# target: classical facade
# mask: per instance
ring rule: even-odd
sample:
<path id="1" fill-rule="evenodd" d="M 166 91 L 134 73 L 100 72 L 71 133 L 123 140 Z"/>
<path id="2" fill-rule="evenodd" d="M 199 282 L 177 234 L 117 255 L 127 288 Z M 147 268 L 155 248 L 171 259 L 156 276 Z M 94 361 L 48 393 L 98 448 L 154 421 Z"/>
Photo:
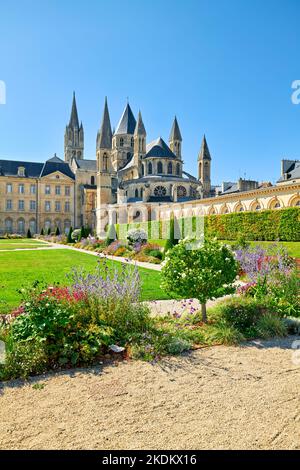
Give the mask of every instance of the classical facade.
<path id="1" fill-rule="evenodd" d="M 31 233 L 39 233 L 42 229 L 54 231 L 58 227 L 61 232 L 84 225 L 95 229 L 100 236 L 108 222 L 128 222 L 170 217 L 172 213 L 182 216 L 202 214 L 223 214 L 242 211 L 254 211 L 295 206 L 300 206 L 300 160 L 282 160 L 280 177 L 275 185 L 240 178 L 237 182 L 224 182 L 217 187 L 211 184 L 211 169 L 212 157 L 204 135 L 197 160 L 198 175 L 194 177 L 185 171 L 182 146 L 183 140 L 176 116 L 167 143 L 160 137 L 148 143 L 146 130 L 140 111 L 136 119 L 128 102 L 113 133 L 106 99 L 101 123 L 96 139 L 96 159 L 86 159 L 84 148 L 84 128 L 78 117 L 76 101 L 74 94 L 69 124 L 65 127 L 64 146 L 64 161 L 55 155 L 44 163 L 0 160 L 0 233 L 12 232 L 23 233 L 30 229 Z"/>

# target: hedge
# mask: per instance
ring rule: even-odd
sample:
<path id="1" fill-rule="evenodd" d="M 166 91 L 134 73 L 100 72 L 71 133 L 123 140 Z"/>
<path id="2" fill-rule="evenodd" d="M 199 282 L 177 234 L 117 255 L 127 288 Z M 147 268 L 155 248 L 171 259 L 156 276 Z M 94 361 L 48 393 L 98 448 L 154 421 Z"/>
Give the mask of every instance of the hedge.
<path id="1" fill-rule="evenodd" d="M 266 210 L 254 212 L 243 212 L 220 215 L 213 215 L 205 216 L 204 225 L 205 223 L 205 235 L 209 237 L 215 237 L 221 240 L 235 240 L 240 237 L 244 237 L 246 240 L 253 241 L 257 240 L 262 241 L 300 241 L 300 207 L 293 207 L 291 208 L 272 210 Z M 165 221 L 152 221 L 147 222 L 124 224 L 123 228 L 142 228 L 148 232 L 149 239 L 151 236 L 151 227 L 158 236 L 152 234 L 152 238 L 161 238 L 164 231 Z M 183 225 L 189 219 L 184 219 L 177 221 Z M 120 227 L 117 223 L 116 230 L 119 238 L 120 231 Z M 194 230 L 196 225 L 196 219 L 194 216 L 192 219 Z"/>

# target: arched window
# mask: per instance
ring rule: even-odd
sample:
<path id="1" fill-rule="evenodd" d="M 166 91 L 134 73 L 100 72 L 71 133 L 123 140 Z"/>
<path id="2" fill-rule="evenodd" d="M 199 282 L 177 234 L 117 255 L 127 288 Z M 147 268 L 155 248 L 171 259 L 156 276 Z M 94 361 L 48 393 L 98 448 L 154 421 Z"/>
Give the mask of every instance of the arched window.
<path id="1" fill-rule="evenodd" d="M 300 200 L 298 200 L 295 204 L 295 206 L 300 206 Z"/>
<path id="2" fill-rule="evenodd" d="M 143 198 L 143 188 L 141 188 L 140 191 L 140 197 Z"/>
<path id="3" fill-rule="evenodd" d="M 178 162 L 176 165 L 176 175 L 179 176 L 180 174 L 180 165 Z"/>
<path id="4" fill-rule="evenodd" d="M 127 160 L 128 162 L 131 158 L 132 155 L 129 151 L 127 154 Z"/>
<path id="5" fill-rule="evenodd" d="M 91 176 L 91 185 L 95 185 L 95 177 L 93 176 Z"/>
<path id="6" fill-rule="evenodd" d="M 158 174 L 162 174 L 163 172 L 163 167 L 162 162 L 159 161 L 157 165 L 157 172 Z"/>
<path id="7" fill-rule="evenodd" d="M 148 164 L 148 174 L 150 174 L 151 176 L 152 172 L 152 164 L 150 161 Z"/>
<path id="8" fill-rule="evenodd" d="M 178 186 L 177 191 L 177 196 L 178 198 L 182 198 L 187 196 L 187 191 L 185 187 L 183 186 Z"/>
<path id="9" fill-rule="evenodd" d="M 165 196 L 166 194 L 166 188 L 162 186 L 158 186 L 156 187 L 155 187 L 154 191 L 154 195 L 157 196 Z"/>
<path id="10" fill-rule="evenodd" d="M 120 147 L 123 147 L 124 145 L 124 140 L 121 136 L 120 141 Z"/>
<path id="11" fill-rule="evenodd" d="M 31 234 L 35 234 L 36 232 L 36 223 L 35 219 L 31 219 L 29 222 L 29 229 L 31 233 Z"/>
<path id="12" fill-rule="evenodd" d="M 142 171 L 142 176 L 144 176 L 145 170 L 144 165 L 143 163 L 141 167 Z"/>
<path id="13" fill-rule="evenodd" d="M 255 207 L 256 212 L 257 211 L 261 210 L 261 207 L 258 203 Z"/>
<path id="14" fill-rule="evenodd" d="M 51 222 L 48 218 L 45 222 L 45 228 L 47 231 L 50 227 L 51 230 Z"/>
<path id="15" fill-rule="evenodd" d="M 138 189 L 135 189 L 135 198 L 138 198 L 139 196 Z"/>
<path id="16" fill-rule="evenodd" d="M 14 232 L 13 231 L 13 223 L 12 219 L 8 218 L 6 219 L 5 220 L 5 232 L 10 233 Z"/>
<path id="17" fill-rule="evenodd" d="M 172 174 L 173 173 L 173 169 L 172 162 L 169 162 L 168 165 L 168 174 Z"/>
<path id="18" fill-rule="evenodd" d="M 24 234 L 25 232 L 25 220 L 21 218 L 22 219 L 18 219 L 17 224 L 17 232 L 20 234 Z"/>
<path id="19" fill-rule="evenodd" d="M 108 171 L 108 157 L 106 153 L 104 153 L 103 156 L 103 171 Z"/>

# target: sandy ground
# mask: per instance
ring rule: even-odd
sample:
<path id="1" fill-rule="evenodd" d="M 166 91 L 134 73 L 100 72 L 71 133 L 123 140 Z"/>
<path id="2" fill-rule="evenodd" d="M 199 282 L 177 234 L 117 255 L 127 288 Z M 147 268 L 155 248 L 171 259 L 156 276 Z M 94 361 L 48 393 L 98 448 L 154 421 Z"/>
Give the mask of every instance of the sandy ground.
<path id="1" fill-rule="evenodd" d="M 291 344 L 297 337 L 290 337 L 285 339 L 266 342 L 255 342 L 239 347 L 217 347 L 199 350 L 184 356 L 168 358 L 154 364 L 132 361 L 90 369 L 64 372 L 33 379 L 28 383 L 10 382 L 0 387 L 0 449 L 214 449 L 300 449 L 300 365 L 293 364 Z M 43 389 L 34 389 L 33 384 L 45 384 Z"/>

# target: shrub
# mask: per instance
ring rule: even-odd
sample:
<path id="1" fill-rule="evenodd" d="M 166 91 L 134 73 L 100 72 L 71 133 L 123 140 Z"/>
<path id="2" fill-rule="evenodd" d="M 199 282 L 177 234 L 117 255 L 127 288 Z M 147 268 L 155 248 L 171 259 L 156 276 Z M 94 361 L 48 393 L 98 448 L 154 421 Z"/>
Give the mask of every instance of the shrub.
<path id="1" fill-rule="evenodd" d="M 242 332 L 244 332 L 248 329 L 255 326 L 258 320 L 266 311 L 266 307 L 260 304 L 256 301 L 250 298 L 232 298 L 221 303 L 218 307 L 218 313 L 221 319 L 222 318 L 230 325 Z"/>
<path id="2" fill-rule="evenodd" d="M 256 327 L 259 336 L 263 338 L 267 338 L 277 336 L 287 336 L 287 328 L 283 321 L 276 315 L 269 313 L 261 316 L 258 320 Z"/>
<path id="3" fill-rule="evenodd" d="M 300 319 L 298 318 L 288 317 L 283 319 L 283 322 L 286 327 L 288 332 L 291 334 L 295 334 L 299 335 L 300 333 Z"/>
<path id="4" fill-rule="evenodd" d="M 48 358 L 43 344 L 33 340 L 27 341 L 20 341 L 6 340 L 6 353 L 5 364 L 0 367 L 0 380 L 7 380 L 15 378 L 26 378 L 30 375 L 40 374 L 46 371 L 48 367 Z"/>
<path id="5" fill-rule="evenodd" d="M 44 235 L 44 229 L 42 228 L 40 233 L 43 237 Z"/>
<path id="6" fill-rule="evenodd" d="M 80 241 L 81 229 L 75 229 L 72 233 L 71 235 L 72 239 L 76 242 Z"/>
<path id="7" fill-rule="evenodd" d="M 115 251 L 114 256 L 119 256 L 121 257 L 126 255 L 127 251 L 127 250 L 125 246 L 121 246 Z"/>
<path id="8" fill-rule="evenodd" d="M 141 229 L 132 229 L 127 232 L 127 237 L 129 244 L 133 245 L 138 244 L 142 245 L 143 244 L 147 242 L 148 236 L 145 230 Z"/>
<path id="9" fill-rule="evenodd" d="M 29 228 L 27 231 L 27 238 L 30 238 L 28 239 L 32 238 L 31 232 Z"/>
<path id="10" fill-rule="evenodd" d="M 237 264 L 231 251 L 225 246 L 214 240 L 206 240 L 202 247 L 198 242 L 191 240 L 182 240 L 168 253 L 163 264 L 162 273 L 162 286 L 166 291 L 170 291 L 185 297 L 198 299 L 201 304 L 203 322 L 207 320 L 206 313 L 206 304 L 209 299 L 220 297 L 226 294 L 234 292 L 233 283 L 237 275 Z"/>
<path id="11" fill-rule="evenodd" d="M 73 243 L 73 241 L 74 241 L 72 237 L 73 229 L 74 228 L 70 227 L 68 232 L 67 239 L 67 243 Z"/>
<path id="12" fill-rule="evenodd" d="M 51 228 L 49 227 L 47 231 L 47 234 L 50 235 L 51 235 Z"/>
<path id="13" fill-rule="evenodd" d="M 116 230 L 115 229 L 114 225 L 109 225 L 107 232 L 106 243 L 107 246 L 111 245 L 117 238 Z"/>
<path id="14" fill-rule="evenodd" d="M 60 232 L 59 227 L 56 227 L 55 234 L 55 236 L 59 236 L 60 234 Z"/>
<path id="15" fill-rule="evenodd" d="M 214 325 L 210 325 L 206 328 L 205 333 L 205 339 L 211 343 L 215 344 L 236 345 L 245 339 L 242 333 L 236 328 L 223 322 L 219 322 L 218 324 Z"/>

